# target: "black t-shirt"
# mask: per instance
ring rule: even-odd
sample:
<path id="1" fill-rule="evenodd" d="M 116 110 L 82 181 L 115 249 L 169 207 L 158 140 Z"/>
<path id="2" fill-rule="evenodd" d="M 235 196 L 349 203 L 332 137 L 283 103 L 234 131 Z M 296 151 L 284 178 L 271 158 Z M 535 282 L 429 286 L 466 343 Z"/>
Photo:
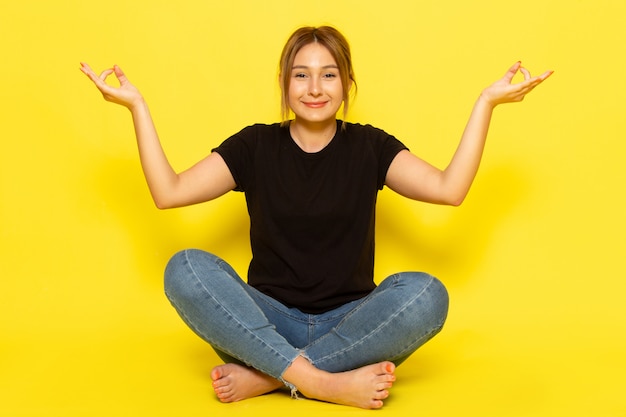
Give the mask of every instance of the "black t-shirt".
<path id="1" fill-rule="evenodd" d="M 279 124 L 250 126 L 226 140 L 215 150 L 223 157 L 237 184 L 236 190 L 245 192 L 251 223 L 250 237 L 253 257 L 248 270 L 248 283 L 262 292 L 289 306 L 310 314 L 325 312 L 366 295 L 375 288 L 373 277 L 374 255 L 375 207 L 378 190 L 383 188 L 387 171 L 394 157 L 406 147 L 394 137 L 372 126 L 347 123 L 344 131 L 338 119 L 337 133 L 330 143 L 318 153 L 306 153 L 292 140 L 288 127 Z"/>

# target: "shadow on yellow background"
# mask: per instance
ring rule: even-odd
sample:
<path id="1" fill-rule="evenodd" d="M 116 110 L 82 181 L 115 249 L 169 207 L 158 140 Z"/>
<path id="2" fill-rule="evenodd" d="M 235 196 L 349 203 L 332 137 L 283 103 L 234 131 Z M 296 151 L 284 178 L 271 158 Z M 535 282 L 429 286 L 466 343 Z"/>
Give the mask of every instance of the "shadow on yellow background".
<path id="1" fill-rule="evenodd" d="M 492 1 L 321 1 L 299 5 L 277 1 L 85 2 L 35 0 L 0 4 L 1 75 L 0 154 L 0 416 L 285 415 L 365 415 L 366 411 L 308 401 L 295 401 L 280 393 L 229 405 L 220 404 L 211 393 L 209 373 L 219 358 L 182 324 L 162 294 L 163 265 L 175 251 L 194 246 L 220 254 L 244 275 L 249 258 L 248 225 L 243 196 L 232 193 L 212 203 L 171 211 L 158 211 L 151 203 L 138 163 L 129 112 L 105 102 L 77 68 L 81 60 L 100 70 L 117 62 L 147 98 L 169 158 L 178 169 L 186 168 L 244 125 L 278 120 L 277 59 L 286 37 L 301 24 L 333 24 L 345 33 L 352 45 L 360 91 L 349 118 L 381 127 L 401 139 L 417 154 L 441 167 L 449 161 L 478 92 L 520 58 L 536 74 L 552 68 L 557 73 L 522 103 L 497 108 L 481 170 L 467 201 L 459 208 L 430 206 L 405 200 L 384 189 L 379 198 L 376 277 L 403 270 L 425 270 L 444 280 L 451 294 L 451 310 L 445 330 L 402 365 L 390 399 L 379 413 L 393 415 L 456 416 L 625 416 L 626 334 L 625 280 L 626 222 L 623 217 L 626 149 L 624 27 L 626 5 L 616 0 L 507 3 Z"/>

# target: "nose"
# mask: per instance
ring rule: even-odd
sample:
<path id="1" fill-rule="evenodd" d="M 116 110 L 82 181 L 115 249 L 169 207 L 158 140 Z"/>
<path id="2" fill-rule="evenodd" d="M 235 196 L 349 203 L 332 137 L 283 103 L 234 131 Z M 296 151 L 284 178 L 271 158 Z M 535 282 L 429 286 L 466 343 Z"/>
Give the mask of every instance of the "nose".
<path id="1" fill-rule="evenodd" d="M 316 97 L 320 95 L 321 95 L 320 80 L 315 77 L 311 77 L 309 85 L 309 95 Z"/>

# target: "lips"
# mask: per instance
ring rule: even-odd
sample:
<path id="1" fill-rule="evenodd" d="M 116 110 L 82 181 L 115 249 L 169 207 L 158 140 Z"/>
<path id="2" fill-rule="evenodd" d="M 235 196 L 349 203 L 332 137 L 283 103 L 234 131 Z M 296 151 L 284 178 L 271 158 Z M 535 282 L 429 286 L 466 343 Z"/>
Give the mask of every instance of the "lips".
<path id="1" fill-rule="evenodd" d="M 320 108 L 326 105 L 327 103 L 327 101 L 324 101 L 320 102 L 303 102 L 304 105 L 310 108 Z"/>

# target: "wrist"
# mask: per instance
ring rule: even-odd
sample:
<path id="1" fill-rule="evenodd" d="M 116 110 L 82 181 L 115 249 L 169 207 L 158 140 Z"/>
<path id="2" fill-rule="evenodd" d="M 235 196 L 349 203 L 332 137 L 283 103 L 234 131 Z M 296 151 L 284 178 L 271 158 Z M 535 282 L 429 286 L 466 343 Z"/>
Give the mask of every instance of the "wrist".
<path id="1" fill-rule="evenodd" d="M 485 106 L 491 110 L 493 110 L 498 104 L 500 104 L 495 101 L 483 90 L 479 96 L 477 100 L 477 105 L 480 105 Z"/>
<path id="2" fill-rule="evenodd" d="M 148 108 L 147 104 L 143 97 L 144 96 L 140 96 L 128 104 L 127 108 L 134 114 L 147 110 Z"/>

